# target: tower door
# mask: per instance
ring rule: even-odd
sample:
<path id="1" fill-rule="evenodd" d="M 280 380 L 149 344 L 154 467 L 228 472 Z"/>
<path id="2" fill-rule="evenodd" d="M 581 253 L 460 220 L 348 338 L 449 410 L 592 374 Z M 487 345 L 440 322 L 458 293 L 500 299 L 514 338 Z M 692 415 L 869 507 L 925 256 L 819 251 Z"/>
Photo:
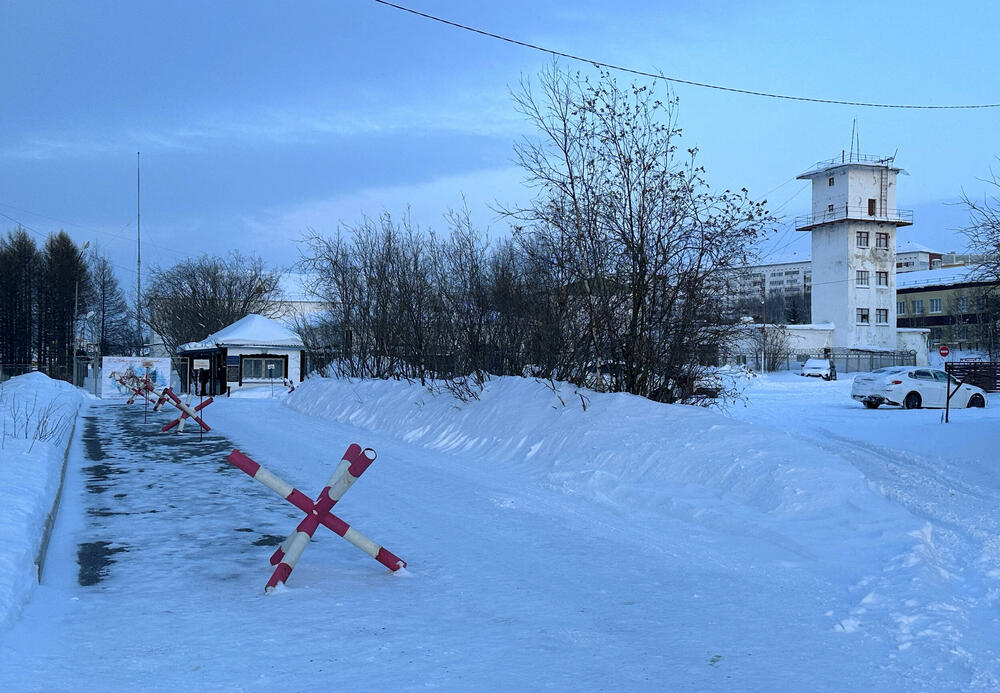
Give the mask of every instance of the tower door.
<path id="1" fill-rule="evenodd" d="M 876 199 L 872 198 L 868 198 L 868 216 L 876 216 Z"/>

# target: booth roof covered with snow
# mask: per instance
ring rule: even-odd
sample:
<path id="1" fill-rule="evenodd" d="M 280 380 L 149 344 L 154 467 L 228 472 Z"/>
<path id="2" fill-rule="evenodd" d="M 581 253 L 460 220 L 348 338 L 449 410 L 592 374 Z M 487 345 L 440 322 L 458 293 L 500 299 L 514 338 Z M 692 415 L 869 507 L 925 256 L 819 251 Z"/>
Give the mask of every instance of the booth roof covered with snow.
<path id="1" fill-rule="evenodd" d="M 304 346 L 300 337 L 280 323 L 260 315 L 251 314 L 200 341 L 184 344 L 178 348 L 178 354 L 187 359 L 191 382 L 199 382 L 201 387 L 195 390 L 204 394 L 225 394 L 228 388 L 236 389 L 256 385 L 265 385 L 287 379 L 292 382 L 300 382 L 303 368 Z M 203 365 L 206 360 L 208 367 L 207 371 L 196 372 L 195 365 Z"/>

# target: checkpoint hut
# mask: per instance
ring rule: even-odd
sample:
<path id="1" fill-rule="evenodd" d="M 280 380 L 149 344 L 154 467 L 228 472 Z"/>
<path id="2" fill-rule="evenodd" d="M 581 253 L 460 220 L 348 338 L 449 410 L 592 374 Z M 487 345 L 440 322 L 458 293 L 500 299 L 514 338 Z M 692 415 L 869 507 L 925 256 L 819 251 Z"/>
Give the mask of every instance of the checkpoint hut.
<path id="1" fill-rule="evenodd" d="M 305 354 L 303 342 L 299 336 L 280 323 L 260 315 L 251 314 L 200 341 L 184 344 L 178 348 L 178 355 L 188 361 L 188 390 L 207 395 L 225 394 L 230 390 L 268 385 L 285 380 L 296 384 L 302 380 Z M 195 371 L 195 365 L 208 365 L 207 370 Z"/>

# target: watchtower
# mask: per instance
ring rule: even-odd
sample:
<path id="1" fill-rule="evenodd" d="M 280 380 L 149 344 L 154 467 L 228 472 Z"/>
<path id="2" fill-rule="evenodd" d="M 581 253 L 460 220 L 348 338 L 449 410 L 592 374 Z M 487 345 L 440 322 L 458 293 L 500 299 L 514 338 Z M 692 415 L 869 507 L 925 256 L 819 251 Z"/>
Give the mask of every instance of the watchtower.
<path id="1" fill-rule="evenodd" d="M 896 230 L 912 224 L 912 212 L 896 208 L 896 175 L 906 172 L 895 166 L 893 157 L 880 157 L 842 152 L 840 157 L 818 163 L 797 178 L 812 181 L 812 214 L 796 218 L 796 229 L 812 233 L 812 322 L 834 324 L 834 346 L 862 348 L 896 349 L 895 262 Z"/>

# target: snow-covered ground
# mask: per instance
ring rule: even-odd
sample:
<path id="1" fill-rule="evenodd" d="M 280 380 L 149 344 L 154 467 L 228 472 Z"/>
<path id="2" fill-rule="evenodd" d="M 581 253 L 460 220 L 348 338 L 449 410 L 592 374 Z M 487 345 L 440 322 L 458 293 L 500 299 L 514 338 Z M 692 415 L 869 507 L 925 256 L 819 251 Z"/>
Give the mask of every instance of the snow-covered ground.
<path id="1" fill-rule="evenodd" d="M 205 411 L 212 433 L 158 434 L 168 416 L 117 403 L 91 403 L 74 438 L 64 496 L 42 582 L 17 623 L 0 634 L 0 690 L 121 690 L 125 689 L 302 690 L 319 686 L 341 690 L 886 690 L 893 691 L 996 690 L 999 686 L 1000 474 L 994 466 L 1000 407 L 995 395 L 984 410 L 956 410 L 946 426 L 937 411 L 867 410 L 849 399 L 850 378 L 828 383 L 784 374 L 755 380 L 747 403 L 719 411 L 663 405 L 623 395 L 580 395 L 516 377 L 490 380 L 478 400 L 464 402 L 405 383 L 310 380 L 288 397 L 219 399 Z M 316 494 L 351 441 L 375 448 L 379 458 L 337 506 L 336 513 L 407 561 L 408 569 L 394 574 L 321 527 L 284 589 L 265 597 L 271 551 L 298 521 L 300 513 L 223 461 L 236 446 L 310 495 Z"/>
<path id="2" fill-rule="evenodd" d="M 13 623 L 38 581 L 37 559 L 42 545 L 46 526 L 60 486 L 67 443 L 74 426 L 77 412 L 84 397 L 79 390 L 64 382 L 52 380 L 40 373 L 31 373 L 0 384 L 0 630 Z"/>

